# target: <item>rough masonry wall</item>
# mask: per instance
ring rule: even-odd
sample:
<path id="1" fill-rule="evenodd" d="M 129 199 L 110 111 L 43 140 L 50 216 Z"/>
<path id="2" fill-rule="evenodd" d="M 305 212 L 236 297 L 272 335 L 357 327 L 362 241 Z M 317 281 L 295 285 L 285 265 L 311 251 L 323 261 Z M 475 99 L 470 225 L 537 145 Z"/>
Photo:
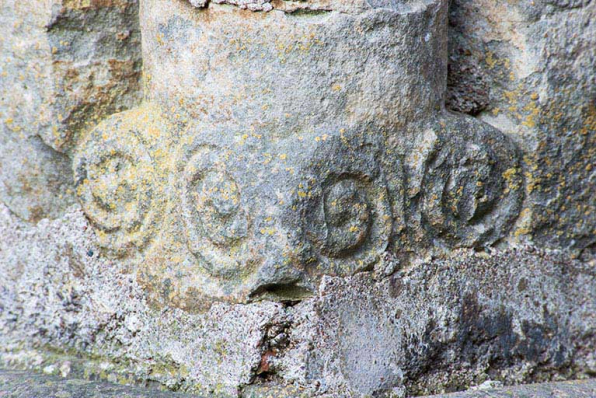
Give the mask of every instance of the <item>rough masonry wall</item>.
<path id="1" fill-rule="evenodd" d="M 516 231 L 516 235 L 523 235 L 540 245 L 569 250 L 575 255 L 584 254 L 584 260 L 593 259 L 596 239 L 596 184 L 596 76 L 594 72 L 594 61 L 596 57 L 596 38 L 594 22 L 596 3 L 590 0 L 564 1 L 550 0 L 509 2 L 453 0 L 451 4 L 450 19 L 450 97 L 447 104 L 454 110 L 469 113 L 505 131 L 524 148 L 524 171 L 529 199 L 523 215 L 527 222 Z"/>
<path id="2" fill-rule="evenodd" d="M 138 23 L 138 1 L 19 1 L 5 0 L 0 3 L 0 23 L 3 28 L 0 44 L 0 86 L 2 94 L 0 108 L 0 159 L 0 197 L 16 216 L 32 222 L 47 218 L 58 218 L 64 209 L 75 202 L 69 154 L 81 132 L 93 126 L 108 115 L 131 107 L 140 101 L 140 79 L 141 75 L 140 34 Z"/>

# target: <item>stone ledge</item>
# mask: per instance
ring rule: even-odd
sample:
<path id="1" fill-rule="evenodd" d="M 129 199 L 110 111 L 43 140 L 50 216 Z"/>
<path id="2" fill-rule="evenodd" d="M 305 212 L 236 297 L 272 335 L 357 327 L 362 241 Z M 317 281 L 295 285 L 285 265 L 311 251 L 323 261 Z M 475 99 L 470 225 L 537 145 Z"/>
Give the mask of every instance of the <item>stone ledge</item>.
<path id="1" fill-rule="evenodd" d="M 590 379 L 588 380 L 579 380 L 563 382 L 534 384 L 516 386 L 510 387 L 494 388 L 432 396 L 427 398 L 564 398 L 592 398 L 596 397 L 596 379 Z"/>
<path id="2" fill-rule="evenodd" d="M 105 398 L 109 397 L 122 398 L 187 398 L 200 396 L 171 392 L 166 392 L 147 388 L 126 386 L 99 381 L 93 381 L 77 379 L 66 379 L 59 377 L 24 371 L 0 370 L 0 398 Z"/>
<path id="3" fill-rule="evenodd" d="M 147 388 L 126 386 L 99 381 L 93 381 L 77 379 L 68 379 L 25 371 L 5 370 L 0 370 L 0 398 L 103 398 L 107 397 L 130 398 L 183 398 L 202 397 L 198 395 L 168 392 Z M 461 392 L 433 396 L 428 398 L 562 398 L 596 398 L 596 379 L 562 382 L 536 384 Z M 279 389 L 274 387 L 269 393 L 273 392 L 273 396 L 281 398 L 287 394 L 283 388 Z M 249 391 L 247 396 L 270 396 L 264 391 Z M 294 392 L 289 392 L 289 396 L 303 396 Z"/>

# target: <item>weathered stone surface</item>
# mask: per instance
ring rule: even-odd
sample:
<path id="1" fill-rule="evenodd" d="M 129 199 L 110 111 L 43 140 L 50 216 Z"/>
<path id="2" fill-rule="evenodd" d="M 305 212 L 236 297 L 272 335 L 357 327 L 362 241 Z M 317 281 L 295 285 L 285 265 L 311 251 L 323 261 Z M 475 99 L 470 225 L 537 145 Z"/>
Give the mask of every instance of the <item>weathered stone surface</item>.
<path id="1" fill-rule="evenodd" d="M 309 303 L 318 317 L 315 325 L 307 321 L 305 330 L 298 326 L 292 337 L 306 333 L 307 339 L 315 348 L 309 353 L 308 366 L 303 378 L 318 380 L 323 390 L 346 391 L 367 395 L 386 393 L 423 395 L 442 389 L 452 391 L 483 382 L 487 377 L 510 383 L 549 379 L 559 374 L 569 377 L 594 360 L 594 307 L 596 303 L 593 271 L 591 267 L 557 258 L 545 253 L 532 254 L 514 251 L 494 254 L 488 258 L 468 257 L 424 264 L 414 269 L 398 273 L 386 280 L 376 281 L 370 275 L 360 274 L 350 279 L 326 278 L 314 303 Z M 574 364 L 580 351 L 589 356 Z M 583 302 L 579 309 L 571 303 Z"/>
<path id="2" fill-rule="evenodd" d="M 361 273 L 351 278 L 326 277 L 314 297 L 284 304 L 263 301 L 247 305 L 214 304 L 205 314 L 193 314 L 174 308 L 154 309 L 148 304 L 142 287 L 119 260 L 100 255 L 93 230 L 75 205 L 66 219 L 40 222 L 35 231 L 3 209 L 0 234 L 6 238 L 0 242 L 4 275 L 9 275 L 1 290 L 0 333 L 1 365 L 19 367 L 133 383 L 151 380 L 182 391 L 235 396 L 252 385 L 295 386 L 311 396 L 349 391 L 355 396 L 388 390 L 395 394 L 455 391 L 492 379 L 508 383 L 539 381 L 560 377 L 578 378 L 595 372 L 596 291 L 593 264 L 585 264 L 556 253 L 526 250 L 476 254 L 461 251 L 451 260 L 429 261 L 387 277 L 380 274 Z M 62 347 L 67 353 L 48 352 L 47 347 Z M 83 355 L 79 360 L 67 354 L 71 349 Z"/>
<path id="3" fill-rule="evenodd" d="M 434 398 L 507 398 L 511 397 L 528 398 L 588 398 L 596 395 L 596 385 L 594 380 L 583 380 L 579 381 L 552 383 L 548 383 L 532 385 L 503 388 L 496 388 L 480 389 L 476 391 L 435 396 Z"/>
<path id="4" fill-rule="evenodd" d="M 118 385 L 102 382 L 63 378 L 21 371 L 0 370 L 0 396 L 7 398 L 35 398 L 39 397 L 50 398 L 105 398 L 109 397 L 128 398 L 161 398 L 192 397 L 199 398 L 199 395 L 157 391 L 142 388 Z M 596 392 L 596 380 L 579 380 L 569 382 L 549 383 L 503 388 L 487 388 L 483 386 L 468 392 L 434 396 L 432 398 L 507 398 L 511 397 L 528 398 L 592 398 Z M 242 397 L 247 398 L 263 398 L 267 397 L 286 398 L 294 398 L 309 397 L 305 393 L 295 389 L 274 388 L 266 392 L 254 388 L 243 392 Z"/>
<path id="5" fill-rule="evenodd" d="M 0 138 L 0 197 L 2 201 L 13 213 L 26 220 L 36 222 L 44 218 L 55 218 L 60 216 L 64 208 L 75 203 L 72 186 L 71 175 L 71 163 L 68 157 L 55 151 L 36 136 L 22 139 L 3 134 Z"/>
<path id="6" fill-rule="evenodd" d="M 33 0 L 25 2 L 6 0 L 2 2 L 1 23 L 5 30 L 1 43 L 2 69 L 2 117 L 4 129 L 28 136 L 39 135 L 47 144 L 59 151 L 67 151 L 74 143 L 74 137 L 80 130 L 94 125 L 105 116 L 134 105 L 139 100 L 140 55 L 138 43 L 140 38 L 137 16 L 138 4 L 137 0 L 93 1 L 65 0 L 49 2 Z"/>
<path id="7" fill-rule="evenodd" d="M 281 304 L 269 302 L 245 307 L 215 304 L 206 315 L 190 315 L 175 309 L 153 310 L 148 307 L 142 290 L 122 262 L 101 256 L 93 231 L 80 210 L 74 209 L 64 218 L 54 221 L 42 220 L 33 231 L 26 224 L 11 216 L 5 206 L 2 211 L 0 250 L 5 278 L 0 291 L 2 329 L 0 345 L 3 365 L 44 367 L 55 364 L 55 372 L 76 367 L 72 359 L 57 355 L 47 363 L 44 351 L 35 347 L 69 347 L 87 356 L 80 372 L 86 375 L 104 375 L 109 381 L 152 379 L 158 380 L 167 387 L 174 388 L 192 379 L 196 381 L 184 387 L 232 396 L 239 386 L 250 383 L 261 359 L 261 345 L 269 324 L 282 322 L 276 318 L 283 315 Z M 33 344 L 21 352 L 26 340 Z M 109 357 L 116 361 L 97 359 Z M 13 356 L 12 349 L 20 353 Z"/>
<path id="8" fill-rule="evenodd" d="M 55 218 L 73 202 L 72 179 L 69 160 L 59 152 L 69 152 L 81 131 L 92 127 L 104 117 L 135 105 L 140 100 L 140 35 L 137 16 L 139 3 L 135 0 L 103 1 L 23 1 L 3 0 L 0 4 L 0 24 L 3 28 L 0 43 L 0 198 L 18 216 L 33 222 L 45 217 Z"/>
<path id="9" fill-rule="evenodd" d="M 198 397 L 198 396 L 140 388 L 123 386 L 102 382 L 73 379 L 63 379 L 59 377 L 37 374 L 31 372 L 0 370 L 0 397 L 7 398 L 35 398 L 39 397 L 50 398 L 107 398 L 111 397 L 120 398 L 171 398 Z"/>
<path id="10" fill-rule="evenodd" d="M 212 298 L 241 302 L 260 297 L 294 300 L 313 293 L 321 275 L 345 276 L 374 268 L 387 249 L 405 262 L 459 247 L 485 247 L 505 237 L 521 210 L 524 188 L 518 151 L 514 143 L 502 133 L 471 118 L 449 114 L 443 110 L 446 74 L 445 31 L 446 5 L 444 1 L 337 5 L 345 12 L 337 13 L 332 2 L 325 14 L 298 17 L 289 9 L 262 14 L 212 4 L 200 12 L 179 1 L 149 0 L 142 3 L 141 18 L 148 104 L 134 111 L 114 116 L 93 130 L 78 147 L 75 159 L 75 176 L 83 208 L 110 250 L 124 254 L 120 244 L 135 241 L 140 263 L 140 277 L 157 305 L 172 305 L 189 310 L 201 310 Z M 116 178 L 110 165 L 102 166 L 101 151 L 126 153 L 126 166 Z M 92 171 L 84 165 L 90 155 L 96 157 Z M 122 187 L 116 180 L 139 180 Z M 158 126 L 142 119 L 167 120 Z M 88 184 L 84 182 L 88 172 L 94 173 Z"/>
<path id="11" fill-rule="evenodd" d="M 527 183 L 528 203 L 523 215 L 528 221 L 516 231 L 516 235 L 552 247 L 570 249 L 576 255 L 594 258 L 594 247 L 596 240 L 596 167 L 594 160 L 596 156 L 596 76 L 593 72 L 596 61 L 596 2 L 587 0 L 570 1 L 562 0 L 503 2 L 490 0 L 464 1 L 452 1 L 450 17 L 450 36 L 452 71 L 471 70 L 468 78 L 451 82 L 454 109 L 474 113 L 481 111 L 479 118 L 508 133 L 521 145 L 525 153 L 523 168 Z"/>
<path id="12" fill-rule="evenodd" d="M 594 2 L 519 2 L 509 8 L 489 1 L 452 2 L 450 75 L 448 79 L 447 0 L 370 1 L 232 1 L 142 0 L 137 22 L 135 1 L 114 2 L 2 3 L 2 83 L 0 163 L 0 365 L 133 384 L 157 383 L 172 390 L 219 396 L 408 396 L 461 390 L 489 381 L 511 384 L 593 376 L 596 371 L 596 303 L 593 141 L 594 63 Z M 145 95 L 139 105 L 140 35 L 141 30 Z M 445 109 L 445 102 L 452 108 L 478 117 L 456 114 Z"/>
<path id="13" fill-rule="evenodd" d="M 153 236 L 159 225 L 164 205 L 160 192 L 167 183 L 166 176 L 159 169 L 159 161 L 165 164 L 167 153 L 162 149 L 165 138 L 161 133 L 168 130 L 166 123 L 150 108 L 145 106 L 111 117 L 102 123 L 83 139 L 80 145 L 81 150 L 73 158 L 73 168 L 76 192 L 82 207 L 90 221 L 97 229 L 98 243 L 109 252 L 118 255 L 130 254 L 135 249 L 142 249 Z"/>

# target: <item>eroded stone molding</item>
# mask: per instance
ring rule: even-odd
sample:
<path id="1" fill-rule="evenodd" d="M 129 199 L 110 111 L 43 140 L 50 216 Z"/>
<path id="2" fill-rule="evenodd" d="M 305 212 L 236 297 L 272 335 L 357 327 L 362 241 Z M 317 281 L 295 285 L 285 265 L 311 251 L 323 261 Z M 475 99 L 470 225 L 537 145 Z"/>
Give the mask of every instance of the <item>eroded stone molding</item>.
<path id="1" fill-rule="evenodd" d="M 215 145 L 200 145 L 185 148 L 182 158 L 179 162 L 179 181 L 180 213 L 184 223 L 187 244 L 190 250 L 209 272 L 213 276 L 226 278 L 239 277 L 251 268 L 250 259 L 247 259 L 249 248 L 246 242 L 250 232 L 250 221 L 246 204 L 236 180 L 226 169 L 225 152 Z"/>
<path id="2" fill-rule="evenodd" d="M 155 148 L 151 148 L 151 134 L 155 139 L 161 137 L 161 131 L 166 129 L 156 112 L 148 107 L 142 107 L 135 110 L 114 115 L 97 126 L 82 140 L 73 161 L 73 170 L 77 197 L 91 223 L 96 227 L 99 244 L 113 254 L 123 255 L 142 248 L 149 242 L 159 225 L 164 203 L 162 192 L 164 188 L 155 164 Z"/>
<path id="3" fill-rule="evenodd" d="M 445 84 L 444 24 L 446 1 L 427 2 L 420 8 L 374 7 L 358 15 L 331 12 L 328 16 L 299 19 L 277 13 L 245 15 L 239 8 L 209 8 L 209 16 L 175 1 L 145 0 L 142 9 L 147 77 L 147 100 L 141 108 L 113 116 L 92 130 L 79 144 L 73 166 L 79 199 L 108 254 L 139 254 L 139 277 L 156 303 L 195 310 L 212 300 L 244 301 L 264 297 L 291 300 L 315 290 L 321 275 L 345 276 L 374 269 L 388 254 L 413 253 L 419 256 L 442 248 L 482 247 L 503 239 L 519 214 L 523 198 L 523 180 L 517 148 L 506 135 L 474 119 L 447 113 L 443 107 Z M 297 39 L 299 46 L 279 40 L 279 35 Z M 339 53 L 335 47 L 346 45 L 351 50 Z M 175 59 L 185 67 L 168 68 Z"/>
<path id="4" fill-rule="evenodd" d="M 519 154 L 515 145 L 507 136 L 487 125 L 476 126 L 472 119 L 461 117 L 453 117 L 448 122 L 447 135 L 442 133 L 436 137 L 424 163 L 420 208 L 425 227 L 432 233 L 453 247 L 469 247 L 489 245 L 502 238 L 520 212 L 524 193 L 522 173 Z"/>

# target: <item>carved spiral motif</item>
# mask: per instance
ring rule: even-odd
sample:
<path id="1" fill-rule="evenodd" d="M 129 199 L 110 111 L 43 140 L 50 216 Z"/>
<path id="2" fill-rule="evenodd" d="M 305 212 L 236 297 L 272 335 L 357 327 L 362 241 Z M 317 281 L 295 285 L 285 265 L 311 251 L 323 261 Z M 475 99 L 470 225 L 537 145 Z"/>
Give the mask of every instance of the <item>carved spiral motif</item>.
<path id="1" fill-rule="evenodd" d="M 228 277 L 244 271 L 248 267 L 239 260 L 247 249 L 243 242 L 248 235 L 249 225 L 248 215 L 242 203 L 241 192 L 237 183 L 231 175 L 226 171 L 224 162 L 220 161 L 217 149 L 209 146 L 198 146 L 189 157 L 181 173 L 180 194 L 182 205 L 181 213 L 183 218 L 188 245 L 192 253 L 204 262 L 205 267 L 212 275 Z"/>
<path id="2" fill-rule="evenodd" d="M 127 135 L 118 130 L 118 121 L 108 120 L 94 129 L 83 143 L 74 159 L 74 168 L 75 184 L 78 198 L 86 215 L 97 229 L 99 244 L 117 254 L 122 254 L 132 247 L 140 248 L 146 243 L 151 233 L 156 214 L 153 204 L 155 174 L 150 156 L 134 131 L 126 131 Z"/>
<path id="3" fill-rule="evenodd" d="M 421 208 L 426 227 L 450 244 L 470 247 L 492 243 L 502 237 L 503 232 L 507 230 L 519 213 L 523 196 L 523 184 L 518 156 L 514 144 L 501 133 L 492 129 L 487 129 L 480 133 L 445 144 L 439 142 L 429 157 L 423 183 L 423 192 Z"/>
<path id="4" fill-rule="evenodd" d="M 312 245 L 319 258 L 335 274 L 346 275 L 367 268 L 378 259 L 380 254 L 386 249 L 393 222 L 386 183 L 382 174 L 377 168 L 378 163 L 372 155 L 365 152 L 361 154 L 345 153 L 338 149 L 331 157 L 328 153 L 327 158 L 334 161 L 323 163 L 330 167 L 323 172 L 322 184 L 313 188 L 312 195 L 308 200 L 305 220 L 306 236 Z"/>
<path id="5" fill-rule="evenodd" d="M 319 247 L 331 257 L 339 257 L 357 249 L 364 243 L 369 232 L 371 217 L 371 210 L 366 194 L 355 178 L 348 178 L 339 181 L 326 188 L 323 197 L 322 203 L 325 222 L 321 223 L 327 228 L 322 228 L 314 239 L 318 243 Z"/>

